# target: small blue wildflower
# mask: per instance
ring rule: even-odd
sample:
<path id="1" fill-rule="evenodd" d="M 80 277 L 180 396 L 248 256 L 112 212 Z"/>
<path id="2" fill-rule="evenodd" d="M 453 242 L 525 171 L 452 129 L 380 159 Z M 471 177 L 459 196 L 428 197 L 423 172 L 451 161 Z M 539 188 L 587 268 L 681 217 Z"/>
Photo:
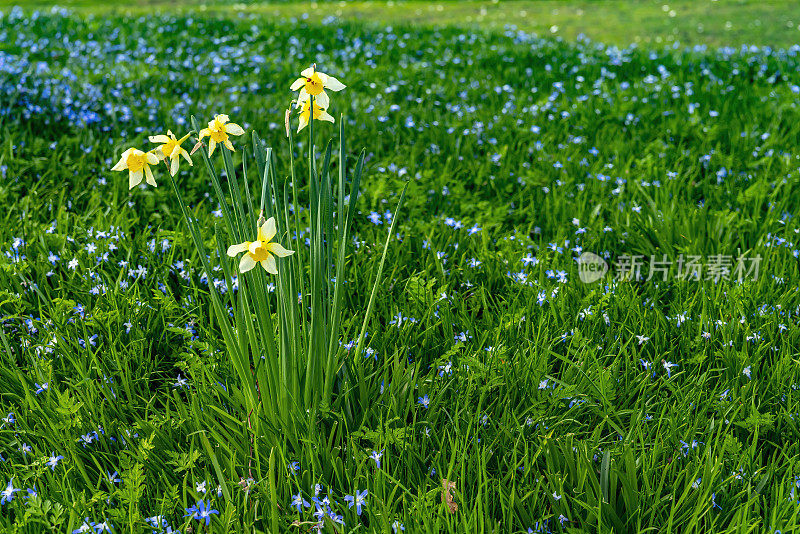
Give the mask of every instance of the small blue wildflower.
<path id="1" fill-rule="evenodd" d="M 367 504 L 365 500 L 369 490 L 364 490 L 361 492 L 356 491 L 355 495 L 346 495 L 344 499 L 348 503 L 348 508 L 352 508 L 354 504 L 356 507 L 357 515 L 361 515 L 362 510 L 362 506 Z"/>
<path id="2" fill-rule="evenodd" d="M 302 513 L 302 509 L 303 507 L 307 508 L 311 506 L 310 503 L 303 499 L 301 494 L 299 491 L 298 494 L 293 496 L 292 506 L 297 508 L 298 513 Z"/>
<path id="3" fill-rule="evenodd" d="M 373 450 L 370 456 L 375 462 L 378 469 L 382 468 L 381 467 L 381 460 L 384 450 L 381 450 L 380 452 Z"/>
<path id="4" fill-rule="evenodd" d="M 21 490 L 13 487 L 13 476 L 8 483 L 6 488 L 0 493 L 0 505 L 4 505 L 13 501 L 14 493 L 15 493 Z"/>
<path id="5" fill-rule="evenodd" d="M 207 527 L 210 523 L 212 514 L 220 514 L 217 510 L 209 508 L 203 500 L 198 500 L 195 506 L 185 509 L 187 513 L 182 517 L 190 517 L 200 522 L 206 521 L 204 522 Z"/>

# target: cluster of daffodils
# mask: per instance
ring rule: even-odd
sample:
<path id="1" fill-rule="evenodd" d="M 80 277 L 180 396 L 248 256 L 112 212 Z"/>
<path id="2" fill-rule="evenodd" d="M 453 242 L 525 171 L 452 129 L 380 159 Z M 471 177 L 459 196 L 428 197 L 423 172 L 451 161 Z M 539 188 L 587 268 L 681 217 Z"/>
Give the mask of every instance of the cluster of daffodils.
<path id="1" fill-rule="evenodd" d="M 193 165 L 190 153 L 182 145 L 193 132 L 188 133 L 179 139 L 169 130 L 166 134 L 149 136 L 149 141 L 160 145 L 146 152 L 133 148 L 126 149 L 112 170 L 117 171 L 129 170 L 129 188 L 137 187 L 144 180 L 150 185 L 157 186 L 151 167 L 163 161 L 167 166 L 171 175 L 175 176 L 179 168 L 180 157 L 183 157 L 189 165 Z M 327 111 L 330 104 L 330 100 L 325 90 L 340 91 L 346 87 L 338 79 L 316 70 L 315 64 L 301 72 L 301 76 L 291 86 L 291 91 L 300 91 L 295 106 L 299 111 L 299 123 L 298 132 L 307 126 L 310 120 L 334 122 L 334 118 Z M 229 122 L 229 116 L 225 114 L 217 114 L 199 134 L 198 141 L 192 153 L 201 145 L 204 138 L 208 137 L 208 155 L 212 157 L 217 145 L 221 144 L 231 151 L 236 151 L 230 140 L 230 136 L 242 136 L 245 132 L 240 125 Z"/>
<path id="2" fill-rule="evenodd" d="M 167 166 L 171 175 L 175 176 L 179 168 L 180 157 L 183 157 L 191 167 L 193 163 L 189 152 L 181 146 L 193 132 L 188 133 L 179 139 L 169 130 L 166 135 L 156 135 L 148 137 L 151 143 L 160 143 L 154 149 L 144 152 L 135 148 L 130 148 L 124 151 L 119 161 L 111 170 L 118 171 L 129 170 L 129 189 L 135 187 L 141 183 L 144 178 L 149 185 L 157 186 L 151 167 L 163 161 Z M 230 134 L 237 136 L 245 134 L 243 128 L 237 124 L 229 122 L 229 115 L 221 114 L 215 116 L 199 134 L 198 143 L 192 153 L 200 146 L 204 137 L 209 137 L 209 157 L 213 154 L 217 144 L 222 144 L 231 151 L 235 150 L 229 138 Z"/>
<path id="3" fill-rule="evenodd" d="M 129 172 L 129 188 L 137 187 L 144 180 L 152 186 L 157 186 L 151 167 L 163 161 L 167 166 L 171 175 L 175 177 L 182 157 L 190 166 L 194 165 L 191 156 L 203 143 L 203 139 L 208 137 L 208 156 L 212 156 L 218 144 L 232 151 L 236 151 L 229 136 L 242 136 L 246 131 L 239 125 L 231 122 L 227 114 L 218 114 L 198 134 L 198 141 L 191 153 L 182 147 L 193 131 L 178 139 L 170 130 L 164 135 L 149 136 L 150 143 L 158 143 L 157 147 L 145 152 L 135 148 L 127 148 L 112 170 Z M 291 91 L 300 91 L 295 106 L 299 111 L 299 132 L 308 125 L 311 120 L 334 122 L 334 118 L 327 112 L 330 100 L 325 90 L 340 91 L 346 87 L 338 79 L 316 70 L 315 64 L 301 72 L 301 76 L 291 86 Z M 251 270 L 259 263 L 266 272 L 277 275 L 277 259 L 289 256 L 294 253 L 273 240 L 278 232 L 274 217 L 265 221 L 261 217 L 257 231 L 256 240 L 233 245 L 228 248 L 227 253 L 232 258 L 244 252 L 239 264 L 239 271 L 243 273 Z"/>
<path id="4" fill-rule="evenodd" d="M 347 87 L 337 79 L 324 73 L 316 71 L 316 64 L 300 72 L 301 76 L 291 86 L 292 91 L 300 91 L 295 107 L 300 109 L 298 133 L 309 124 L 309 120 L 320 120 L 334 123 L 334 118 L 327 111 L 330 101 L 325 89 L 337 92 Z"/>

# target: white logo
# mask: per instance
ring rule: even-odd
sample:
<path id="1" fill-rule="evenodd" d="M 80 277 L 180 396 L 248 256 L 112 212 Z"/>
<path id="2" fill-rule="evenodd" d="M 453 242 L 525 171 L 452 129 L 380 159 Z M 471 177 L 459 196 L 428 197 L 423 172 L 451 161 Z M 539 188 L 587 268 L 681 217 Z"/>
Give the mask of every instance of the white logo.
<path id="1" fill-rule="evenodd" d="M 599 256 L 591 252 L 585 252 L 577 259 L 579 279 L 584 283 L 592 283 L 601 279 L 607 273 L 609 268 L 607 262 Z"/>

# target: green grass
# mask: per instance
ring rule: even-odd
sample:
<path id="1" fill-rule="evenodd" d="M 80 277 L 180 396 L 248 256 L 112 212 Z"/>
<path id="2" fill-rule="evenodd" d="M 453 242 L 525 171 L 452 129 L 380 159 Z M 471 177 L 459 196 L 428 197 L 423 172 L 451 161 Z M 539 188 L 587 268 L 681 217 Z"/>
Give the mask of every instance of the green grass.
<path id="1" fill-rule="evenodd" d="M 141 5 L 129 16 L 110 6 L 4 13 L 0 26 L 0 318 L 0 488 L 13 478 L 14 500 L 0 505 L 0 531 L 71 532 L 86 522 L 111 522 L 114 532 L 153 532 L 144 519 L 160 514 L 177 531 L 204 531 L 185 511 L 201 498 L 220 513 L 211 516 L 209 532 L 307 532 L 315 523 L 312 509 L 294 510 L 294 494 L 311 503 L 318 483 L 346 526 L 325 522 L 325 532 L 391 532 L 396 520 L 409 532 L 544 532 L 563 532 L 795 532 L 798 528 L 800 361 L 798 355 L 799 61 L 793 50 L 698 50 L 670 45 L 621 49 L 502 30 L 404 24 L 386 7 L 380 24 L 350 19 L 293 21 L 282 18 L 303 5 L 150 13 Z M 200 150 L 171 183 L 162 164 L 155 173 L 159 186 L 127 189 L 127 174 L 110 171 L 126 147 L 151 147 L 146 136 L 170 130 L 181 136 L 217 113 L 226 113 L 246 130 L 229 162 L 217 151 L 209 174 Z M 758 279 L 707 281 L 580 281 L 575 259 L 585 250 L 619 261 L 626 255 L 762 257 Z M 313 62 L 349 86 L 331 97 L 336 124 L 315 123 L 317 177 L 330 168 L 333 198 L 323 211 L 312 203 L 323 196 L 309 177 L 306 130 L 287 142 L 282 119 L 298 72 Z M 264 151 L 255 134 L 275 152 L 269 205 L 285 206 L 282 241 L 298 251 L 273 279 L 257 271 L 239 275 L 224 250 L 256 230 L 246 226 L 261 201 Z M 321 364 L 330 355 L 334 372 L 296 374 L 303 394 L 266 385 L 276 361 Z M 365 151 L 360 195 L 350 212 L 346 206 L 362 146 Z M 175 188 L 191 214 L 208 257 L 201 257 L 189 232 Z M 328 247 L 345 255 L 342 260 L 305 262 Z M 353 213 L 353 236 L 341 238 L 338 216 Z M 288 277 L 314 281 L 297 301 Z M 368 489 L 361 515 L 343 498 Z M 339 308 L 330 297 L 306 309 L 327 288 L 341 288 Z M 451 481 L 456 512 L 443 502 L 442 487 Z M 313 219 L 332 224 L 322 242 Z M 308 328 L 282 322 L 296 311 Z M 365 350 L 358 356 L 357 343 L 366 318 Z M 332 333 L 335 344 L 320 351 L 319 339 Z M 752 4 L 735 12 L 752 20 Z M 335 149 L 324 165 L 327 139 Z M 366 313 L 376 279 L 372 316 Z M 503 2 L 502 9 L 534 4 Z M 347 142 L 340 156 L 341 125 Z M 323 392 L 310 387 L 321 376 Z"/>
<path id="2" fill-rule="evenodd" d="M 510 26 L 529 32 L 572 40 L 581 34 L 601 43 L 625 46 L 634 43 L 645 45 L 678 42 L 682 45 L 739 46 L 743 44 L 787 48 L 800 42 L 800 13 L 795 2 L 788 0 L 678 0 L 674 1 L 648 0 L 635 1 L 625 0 L 598 1 L 594 0 L 478 0 L 452 1 L 390 0 L 299 2 L 225 2 L 214 0 L 208 2 L 151 0 L 133 3 L 81 0 L 66 0 L 57 4 L 89 13 L 214 13 L 224 16 L 245 13 L 255 13 L 270 17 L 290 19 L 307 16 L 320 19 L 332 16 L 344 21 L 398 22 L 431 26 L 452 25 L 500 31 Z M 24 5 L 44 7 L 50 6 L 53 2 L 33 0 Z M 20 3 L 13 0 L 0 0 L 0 6 L 11 6 Z"/>

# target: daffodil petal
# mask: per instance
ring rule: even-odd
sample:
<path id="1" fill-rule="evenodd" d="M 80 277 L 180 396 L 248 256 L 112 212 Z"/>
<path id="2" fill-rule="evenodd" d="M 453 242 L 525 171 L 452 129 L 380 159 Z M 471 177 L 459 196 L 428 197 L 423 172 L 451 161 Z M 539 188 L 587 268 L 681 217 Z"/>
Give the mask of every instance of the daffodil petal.
<path id="1" fill-rule="evenodd" d="M 300 92 L 298 96 L 298 99 L 295 105 L 295 108 L 301 108 L 304 102 L 309 100 L 310 95 L 307 92 L 304 87 Z"/>
<path id="2" fill-rule="evenodd" d="M 121 171 L 126 169 L 127 168 L 127 164 L 126 163 L 125 158 L 121 158 L 115 165 L 111 170 L 114 171 Z"/>
<path id="3" fill-rule="evenodd" d="M 337 79 L 329 75 L 324 83 L 324 88 L 329 89 L 336 92 L 340 91 L 346 87 L 346 86 Z"/>
<path id="4" fill-rule="evenodd" d="M 141 170 L 135 172 L 130 170 L 129 177 L 129 190 L 135 187 L 141 183 L 143 178 L 143 174 Z"/>
<path id="5" fill-rule="evenodd" d="M 151 152 L 147 152 L 146 155 L 146 160 L 150 165 L 154 165 L 158 164 L 160 160 L 158 156 L 155 154 Z"/>
<path id="6" fill-rule="evenodd" d="M 305 116 L 300 116 L 299 121 L 299 126 L 297 132 L 299 133 L 302 129 L 306 127 L 308 123 L 308 118 Z"/>
<path id="7" fill-rule="evenodd" d="M 261 262 L 262 267 L 268 272 L 274 275 L 278 274 L 277 270 L 276 261 L 274 256 L 270 255 L 269 257 Z"/>
<path id="8" fill-rule="evenodd" d="M 227 256 L 234 257 L 239 254 L 248 250 L 250 242 L 243 242 L 243 243 L 232 245 L 227 249 Z"/>
<path id="9" fill-rule="evenodd" d="M 240 260 L 239 269 L 239 273 L 243 273 L 248 271 L 255 267 L 256 263 L 249 254 L 245 254 Z"/>
<path id="10" fill-rule="evenodd" d="M 294 81 L 290 87 L 291 92 L 292 91 L 297 91 L 303 87 L 305 83 L 305 79 L 303 78 L 298 78 L 295 82 Z"/>
<path id="11" fill-rule="evenodd" d="M 335 122 L 334 117 L 327 113 L 327 111 L 323 111 L 318 115 L 317 119 L 323 121 L 327 121 L 332 123 Z"/>
<path id="12" fill-rule="evenodd" d="M 270 241 L 276 235 L 277 231 L 276 222 L 274 217 L 271 217 L 265 221 L 261 228 L 262 233 L 262 237 L 264 241 Z"/>
<path id="13" fill-rule="evenodd" d="M 237 136 L 242 135 L 245 133 L 244 129 L 240 125 L 233 123 L 229 123 L 225 125 L 225 130 L 228 134 Z"/>
<path id="14" fill-rule="evenodd" d="M 147 183 L 157 188 L 157 184 L 154 178 L 151 168 L 147 165 L 145 165 L 144 168 Z"/>
<path id="15" fill-rule="evenodd" d="M 175 176 L 178 170 L 179 166 L 179 161 L 178 157 L 171 158 L 170 172 L 172 176 Z"/>
<path id="16" fill-rule="evenodd" d="M 304 78 L 308 78 L 312 76 L 313 75 L 315 71 L 314 67 L 308 67 L 301 72 L 301 76 Z M 305 82 L 305 80 L 302 81 Z"/>
<path id="17" fill-rule="evenodd" d="M 284 248 L 280 243 L 274 242 L 268 244 L 267 247 L 268 251 L 278 257 L 286 257 L 291 255 L 295 252 Z"/>
<path id="18" fill-rule="evenodd" d="M 209 142 L 209 154 L 208 152 L 209 157 L 212 155 L 216 146 L 216 142 L 212 139 L 210 139 Z"/>
<path id="19" fill-rule="evenodd" d="M 314 104 L 319 106 L 320 108 L 327 109 L 330 103 L 328 95 L 323 91 L 314 98 Z"/>
<path id="20" fill-rule="evenodd" d="M 149 141 L 155 143 L 167 143 L 171 140 L 170 139 L 167 135 L 160 134 L 162 135 L 149 136 Z"/>

